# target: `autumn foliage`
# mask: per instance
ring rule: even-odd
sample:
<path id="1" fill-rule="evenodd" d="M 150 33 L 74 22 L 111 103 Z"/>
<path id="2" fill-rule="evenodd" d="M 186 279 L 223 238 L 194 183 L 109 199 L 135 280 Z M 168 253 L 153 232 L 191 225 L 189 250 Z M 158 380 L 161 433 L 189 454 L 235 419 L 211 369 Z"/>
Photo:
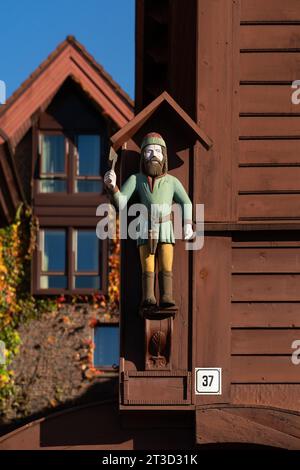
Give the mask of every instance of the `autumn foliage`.
<path id="1" fill-rule="evenodd" d="M 5 406 L 6 400 L 14 395 L 14 373 L 11 367 L 13 358 L 19 352 L 20 338 L 18 331 L 20 324 L 40 316 L 45 312 L 56 311 L 66 304 L 89 303 L 93 313 L 89 323 L 89 327 L 95 327 L 100 322 L 118 321 L 119 299 L 119 293 L 120 243 L 118 237 L 114 240 L 110 240 L 109 255 L 109 279 L 107 295 L 97 292 L 88 296 L 74 296 L 67 298 L 62 294 L 55 297 L 49 297 L 37 298 L 31 295 L 30 285 L 31 275 L 31 263 L 32 255 L 36 245 L 36 237 L 38 228 L 37 223 L 31 212 L 30 208 L 22 206 L 18 210 L 14 222 L 8 226 L 0 229 L 0 341 L 5 342 L 5 363 L 0 365 L 0 412 Z M 87 347 L 89 351 L 88 358 L 84 373 L 94 377 L 100 373 L 93 367 L 92 354 L 94 346 L 92 342 Z"/>

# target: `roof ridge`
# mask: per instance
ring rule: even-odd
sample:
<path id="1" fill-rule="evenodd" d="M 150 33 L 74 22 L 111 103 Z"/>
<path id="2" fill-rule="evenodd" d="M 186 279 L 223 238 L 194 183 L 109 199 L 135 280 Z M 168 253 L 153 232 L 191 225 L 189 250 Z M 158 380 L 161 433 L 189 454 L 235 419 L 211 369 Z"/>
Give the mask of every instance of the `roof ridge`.
<path id="1" fill-rule="evenodd" d="M 91 63 L 103 76 L 115 90 L 118 94 L 122 95 L 130 106 L 134 106 L 134 101 L 113 78 L 105 69 L 94 57 L 86 48 L 83 44 L 82 44 L 72 35 L 68 35 L 65 40 L 78 49 L 84 54 L 84 55 Z"/>
<path id="2" fill-rule="evenodd" d="M 130 97 L 112 77 L 105 70 L 103 66 L 99 64 L 81 43 L 72 35 L 68 35 L 46 58 L 21 84 L 6 101 L 5 105 L 0 107 L 0 116 L 4 115 L 6 111 L 31 84 L 45 69 L 69 44 L 81 52 L 84 56 L 91 64 L 103 77 L 120 97 L 127 103 L 129 107 L 134 107 L 134 101 Z"/>

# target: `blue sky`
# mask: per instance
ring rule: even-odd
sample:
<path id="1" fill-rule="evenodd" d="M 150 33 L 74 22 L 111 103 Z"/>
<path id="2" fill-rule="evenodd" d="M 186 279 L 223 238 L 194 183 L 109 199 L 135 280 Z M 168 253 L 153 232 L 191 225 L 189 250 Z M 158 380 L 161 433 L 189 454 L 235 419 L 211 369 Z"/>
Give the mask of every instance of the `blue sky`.
<path id="1" fill-rule="evenodd" d="M 74 35 L 106 70 L 123 88 L 134 99 L 134 64 L 135 0 L 1 0 L 0 7 L 0 37 L 1 43 L 0 80 L 5 80 L 8 98 L 18 87 L 56 47 L 69 34 Z"/>

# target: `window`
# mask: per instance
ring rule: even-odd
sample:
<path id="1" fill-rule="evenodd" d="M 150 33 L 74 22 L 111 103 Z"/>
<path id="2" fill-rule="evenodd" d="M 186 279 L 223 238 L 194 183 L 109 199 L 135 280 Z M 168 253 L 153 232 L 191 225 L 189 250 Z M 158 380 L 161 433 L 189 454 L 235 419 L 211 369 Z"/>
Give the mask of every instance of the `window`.
<path id="1" fill-rule="evenodd" d="M 63 135 L 51 134 L 53 135 L 45 135 L 41 136 L 40 147 L 41 160 L 40 169 L 40 175 L 39 188 L 40 192 L 66 192 L 66 143 Z"/>
<path id="2" fill-rule="evenodd" d="M 39 150 L 40 160 L 39 169 L 38 192 L 43 193 L 102 193 L 103 189 L 103 183 L 101 175 L 101 139 L 100 135 L 92 134 L 75 134 L 67 136 L 61 133 L 53 132 L 39 134 Z"/>
<path id="3" fill-rule="evenodd" d="M 100 138 L 96 135 L 77 135 L 76 158 L 76 171 L 75 192 L 102 192 L 102 182 L 99 177 L 101 171 L 100 164 Z"/>
<path id="4" fill-rule="evenodd" d="M 95 230 L 75 230 L 73 233 L 73 251 L 75 254 L 75 277 L 74 282 L 75 288 L 89 288 L 100 289 L 99 265 L 99 241 L 95 234 Z"/>
<path id="5" fill-rule="evenodd" d="M 40 286 L 42 289 L 49 288 L 61 288 L 65 289 L 67 287 L 66 264 L 66 231 L 62 229 L 63 230 L 42 230 L 40 234 L 41 258 L 41 269 Z"/>
<path id="6" fill-rule="evenodd" d="M 94 341 L 95 345 L 94 356 L 94 366 L 96 367 L 110 369 L 116 369 L 119 365 L 119 324 L 110 324 L 104 323 L 94 328 Z"/>
<path id="7" fill-rule="evenodd" d="M 37 259 L 37 289 L 38 291 L 47 289 L 47 293 L 73 292 L 84 293 L 94 292 L 96 290 L 104 290 L 103 276 L 106 271 L 107 261 L 105 258 L 106 245 L 97 238 L 95 229 L 67 227 L 69 228 L 42 228 L 39 233 L 39 247 Z"/>

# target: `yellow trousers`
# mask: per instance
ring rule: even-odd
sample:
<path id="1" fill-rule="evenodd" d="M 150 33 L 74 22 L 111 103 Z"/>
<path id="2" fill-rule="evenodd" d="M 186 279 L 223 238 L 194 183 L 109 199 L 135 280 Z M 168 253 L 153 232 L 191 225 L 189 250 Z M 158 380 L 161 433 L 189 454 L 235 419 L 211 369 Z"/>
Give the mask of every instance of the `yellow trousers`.
<path id="1" fill-rule="evenodd" d="M 173 251 L 174 249 L 173 244 L 167 243 L 158 243 L 156 253 L 157 251 L 158 257 L 159 271 L 172 271 L 173 263 Z M 142 269 L 142 272 L 155 272 L 155 255 L 150 253 L 148 245 L 149 244 L 139 245 L 139 250 Z"/>

